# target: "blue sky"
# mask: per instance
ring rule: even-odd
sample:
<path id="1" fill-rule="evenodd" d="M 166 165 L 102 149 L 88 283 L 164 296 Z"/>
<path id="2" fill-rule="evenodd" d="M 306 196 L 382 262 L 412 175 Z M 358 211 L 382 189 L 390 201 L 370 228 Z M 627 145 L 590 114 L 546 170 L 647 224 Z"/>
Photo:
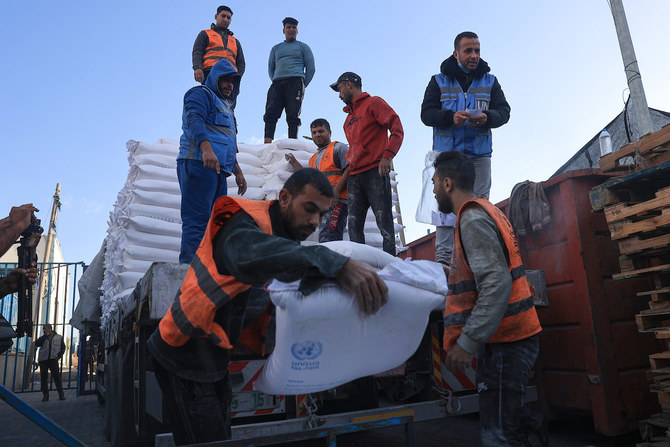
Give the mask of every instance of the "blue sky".
<path id="1" fill-rule="evenodd" d="M 414 223 L 425 153 L 431 148 L 431 129 L 420 123 L 419 110 L 426 85 L 443 60 L 451 54 L 454 35 L 467 29 L 479 33 L 483 58 L 489 63 L 512 107 L 510 123 L 494 132 L 492 202 L 507 198 L 514 184 L 524 180 L 543 181 L 624 108 L 626 81 L 612 18 L 606 0 L 548 2 L 483 0 L 469 5 L 452 1 L 370 1 L 347 4 L 340 2 L 288 1 L 248 1 L 227 2 L 234 12 L 231 28 L 242 44 L 248 64 L 236 110 L 240 142 L 257 143 L 262 136 L 265 98 L 270 82 L 267 75 L 267 58 L 271 47 L 282 40 L 281 18 L 292 15 L 300 21 L 298 38 L 311 46 L 316 60 L 316 75 L 307 90 L 301 117 L 305 123 L 322 116 L 331 122 L 334 139 L 344 140 L 342 103 L 328 85 L 344 71 L 355 71 L 362 77 L 364 90 L 384 98 L 399 114 L 405 129 L 405 141 L 394 163 L 399 174 L 399 195 L 408 241 L 424 235 L 430 226 Z M 33 201 L 40 210 L 39 216 L 46 224 L 56 183 L 61 183 L 63 204 L 58 221 L 58 234 L 66 261 L 91 261 L 106 234 L 108 214 L 127 175 L 126 140 L 153 141 L 180 137 L 182 94 L 193 85 L 190 52 L 197 33 L 211 24 L 218 3 L 197 1 L 123 1 L 111 2 L 87 2 L 5 1 L 0 5 L 0 125 L 4 171 L 0 213 L 5 217 L 12 205 Z M 649 106 L 669 112 L 670 34 L 666 33 L 670 4 L 665 0 L 640 0 L 624 2 Z M 286 123 L 281 118 L 276 137 L 286 136 Z M 303 124 L 299 135 L 308 135 L 308 126 Z"/>

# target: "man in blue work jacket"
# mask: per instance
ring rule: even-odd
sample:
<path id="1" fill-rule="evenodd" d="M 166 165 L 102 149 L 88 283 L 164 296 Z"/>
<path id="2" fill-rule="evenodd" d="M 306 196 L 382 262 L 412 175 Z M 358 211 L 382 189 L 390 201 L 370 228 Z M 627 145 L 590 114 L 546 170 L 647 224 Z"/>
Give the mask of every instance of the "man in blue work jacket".
<path id="1" fill-rule="evenodd" d="M 227 194 L 227 177 L 234 173 L 238 189 L 238 194 L 243 195 L 246 190 L 246 180 L 236 160 L 237 145 L 236 140 L 236 123 L 229 98 L 240 75 L 228 60 L 222 58 L 212 68 L 203 86 L 196 86 L 187 91 L 184 97 L 182 124 L 183 133 L 180 139 L 179 154 L 177 158 L 177 173 L 182 197 L 181 202 L 182 236 L 179 262 L 190 263 L 205 232 L 211 211 L 216 199 Z"/>

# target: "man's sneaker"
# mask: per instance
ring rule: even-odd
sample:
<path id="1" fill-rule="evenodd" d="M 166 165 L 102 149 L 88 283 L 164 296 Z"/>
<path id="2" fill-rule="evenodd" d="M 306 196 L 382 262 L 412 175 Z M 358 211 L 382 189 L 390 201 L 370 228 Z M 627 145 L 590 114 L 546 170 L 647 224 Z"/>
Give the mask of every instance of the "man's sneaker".
<path id="1" fill-rule="evenodd" d="M 66 399 L 64 393 L 61 391 L 59 394 L 59 400 L 61 400 L 61 401 Z"/>
<path id="2" fill-rule="evenodd" d="M 49 400 L 49 396 L 48 394 L 44 394 L 43 399 L 42 397 L 41 401 L 44 402 Z"/>

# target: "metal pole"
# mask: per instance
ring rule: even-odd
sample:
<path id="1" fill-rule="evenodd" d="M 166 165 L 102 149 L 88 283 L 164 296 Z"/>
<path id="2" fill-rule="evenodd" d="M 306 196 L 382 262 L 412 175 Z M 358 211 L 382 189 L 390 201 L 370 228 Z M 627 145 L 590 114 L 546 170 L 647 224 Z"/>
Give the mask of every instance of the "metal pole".
<path id="1" fill-rule="evenodd" d="M 609 0 L 610 4 L 610 8 L 613 16 L 618 39 L 623 60 L 624 68 L 627 78 L 627 82 L 630 89 L 630 97 L 632 101 L 632 109 L 639 127 L 640 137 L 652 132 L 653 126 L 637 62 L 631 37 L 626 18 L 622 0 Z"/>

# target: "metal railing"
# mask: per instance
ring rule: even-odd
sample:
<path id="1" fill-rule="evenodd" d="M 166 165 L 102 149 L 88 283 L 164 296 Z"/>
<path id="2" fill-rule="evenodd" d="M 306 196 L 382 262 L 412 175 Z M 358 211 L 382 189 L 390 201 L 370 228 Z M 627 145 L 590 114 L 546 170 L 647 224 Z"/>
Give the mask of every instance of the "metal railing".
<path id="1" fill-rule="evenodd" d="M 80 380 L 95 381 L 86 374 L 78 374 L 78 367 L 81 363 L 85 369 L 89 359 L 81 356 L 79 342 L 80 335 L 78 330 L 70 325 L 70 319 L 78 302 L 77 282 L 83 271 L 84 263 L 50 262 L 37 263 L 39 275 L 33 290 L 33 328 L 32 333 L 18 339 L 14 339 L 14 344 L 8 351 L 0 355 L 0 383 L 15 393 L 40 391 L 40 375 L 38 371 L 37 350 L 34 343 L 43 333 L 43 326 L 48 323 L 56 333 L 63 336 L 65 352 L 59 364 L 61 378 L 64 389 L 77 389 L 77 391 L 87 388 L 86 383 L 80 383 Z M 17 298 L 14 293 L 0 298 L 0 312 L 15 328 L 17 309 Z M 0 275 L 5 276 L 18 265 L 10 263 L 0 263 Z M 54 380 L 49 377 L 50 386 Z"/>

